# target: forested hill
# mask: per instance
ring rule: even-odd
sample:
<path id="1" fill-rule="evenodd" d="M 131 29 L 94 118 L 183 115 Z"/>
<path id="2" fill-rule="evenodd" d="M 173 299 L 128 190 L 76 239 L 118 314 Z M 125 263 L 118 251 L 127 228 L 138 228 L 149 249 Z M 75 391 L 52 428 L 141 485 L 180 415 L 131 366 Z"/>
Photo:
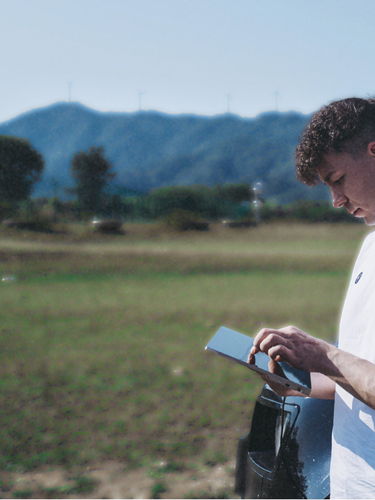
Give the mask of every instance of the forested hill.
<path id="1" fill-rule="evenodd" d="M 34 194 L 38 196 L 53 196 L 53 178 L 56 182 L 61 196 L 63 187 L 71 186 L 70 162 L 75 152 L 88 149 L 91 145 L 105 147 L 106 156 L 113 164 L 117 174 L 114 184 L 124 186 L 140 192 L 163 186 L 201 184 L 212 186 L 218 183 L 263 182 L 265 196 L 279 203 L 286 203 L 298 199 L 327 199 L 327 194 L 323 187 L 309 189 L 295 179 L 293 156 L 298 137 L 311 117 L 294 112 L 284 113 L 271 112 L 262 114 L 252 119 L 246 119 L 230 114 L 208 117 L 193 115 L 169 115 L 156 112 L 112 113 L 97 112 L 77 103 L 58 103 L 53 105 L 28 112 L 0 125 L 0 134 L 27 138 L 42 154 L 46 162 L 43 180 L 36 185 Z"/>

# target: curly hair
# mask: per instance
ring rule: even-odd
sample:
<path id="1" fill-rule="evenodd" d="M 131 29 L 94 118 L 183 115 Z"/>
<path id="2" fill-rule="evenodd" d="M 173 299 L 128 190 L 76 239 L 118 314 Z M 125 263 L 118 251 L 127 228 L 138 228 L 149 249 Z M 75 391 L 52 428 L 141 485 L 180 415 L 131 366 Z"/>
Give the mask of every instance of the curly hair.
<path id="1" fill-rule="evenodd" d="M 322 163 L 326 155 L 332 153 L 349 153 L 354 157 L 364 151 L 369 143 L 375 140 L 375 99 L 348 98 L 343 100 L 335 101 L 324 107 L 314 114 L 309 125 L 300 137 L 300 142 L 296 149 L 295 156 L 296 176 L 299 181 L 311 186 L 319 183 L 317 169 Z"/>

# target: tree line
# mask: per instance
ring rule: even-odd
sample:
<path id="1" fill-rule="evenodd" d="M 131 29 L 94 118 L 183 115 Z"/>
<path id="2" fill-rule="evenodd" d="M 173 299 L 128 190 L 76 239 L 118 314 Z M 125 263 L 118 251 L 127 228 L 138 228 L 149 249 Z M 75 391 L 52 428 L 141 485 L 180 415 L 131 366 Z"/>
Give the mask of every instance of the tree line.
<path id="1" fill-rule="evenodd" d="M 104 148 L 91 146 L 88 150 L 75 153 L 70 163 L 70 172 L 75 184 L 73 188 L 64 188 L 67 194 L 75 197 L 74 203 L 61 201 L 55 194 L 53 205 L 55 212 L 65 212 L 70 209 L 85 217 L 97 216 L 130 218 L 157 219 L 171 213 L 175 210 L 184 210 L 209 219 L 216 219 L 227 216 L 237 217 L 244 216 L 249 210 L 241 206 L 242 201 L 250 203 L 253 199 L 252 187 L 248 183 L 223 185 L 218 185 L 212 188 L 204 186 L 181 186 L 156 189 L 146 194 L 132 192 L 124 187 L 115 184 L 115 174 L 112 163 L 106 158 Z M 29 199 L 27 206 L 29 212 L 35 211 L 37 204 L 29 200 L 34 186 L 41 178 L 44 168 L 44 161 L 41 154 L 34 148 L 28 140 L 9 136 L 0 136 L 0 216 L 15 214 L 22 203 Z"/>
<path id="2" fill-rule="evenodd" d="M 40 180 L 44 169 L 44 161 L 41 154 L 34 148 L 28 140 L 9 136 L 0 136 L 0 217 L 4 218 L 19 213 L 21 207 L 29 215 L 37 215 L 47 204 L 52 210 L 56 219 L 57 215 L 66 219 L 91 219 L 95 216 L 105 218 L 120 218 L 124 220 L 156 220 L 177 214 L 194 219 L 216 220 L 225 219 L 255 221 L 254 191 L 251 185 L 245 182 L 236 184 L 218 184 L 212 187 L 202 185 L 161 187 L 146 193 L 135 193 L 123 186 L 116 185 L 112 163 L 106 158 L 104 148 L 91 146 L 88 150 L 75 153 L 70 163 L 70 172 L 75 184 L 73 188 L 65 188 L 66 193 L 75 197 L 73 201 L 61 201 L 56 195 L 50 199 L 30 199 L 34 185 Z M 344 209 L 338 210 L 325 202 L 298 201 L 288 205 L 278 206 L 260 200 L 259 215 L 261 221 L 284 220 L 298 220 L 314 222 L 322 221 L 333 222 L 357 222 Z"/>

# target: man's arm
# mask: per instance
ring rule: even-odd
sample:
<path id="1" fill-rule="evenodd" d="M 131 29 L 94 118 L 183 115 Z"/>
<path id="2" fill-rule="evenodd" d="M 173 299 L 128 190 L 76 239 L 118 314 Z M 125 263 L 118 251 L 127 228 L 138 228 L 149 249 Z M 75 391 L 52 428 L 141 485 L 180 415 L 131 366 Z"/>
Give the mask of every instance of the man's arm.
<path id="1" fill-rule="evenodd" d="M 311 382 L 312 388 L 310 396 L 317 399 L 334 399 L 335 393 L 336 383 L 328 377 L 320 373 L 314 372 L 311 375 Z"/>
<path id="2" fill-rule="evenodd" d="M 270 329 L 262 329 L 254 339 L 254 345 L 250 353 L 249 359 L 259 351 L 265 352 L 273 361 L 285 361 L 296 368 L 315 373 L 329 378 L 333 385 L 328 383 L 325 379 L 313 376 L 312 397 L 324 397 L 333 394 L 334 383 L 338 384 L 355 397 L 375 410 L 375 364 L 343 351 L 324 341 L 311 336 L 295 327 L 287 327 L 278 330 Z"/>

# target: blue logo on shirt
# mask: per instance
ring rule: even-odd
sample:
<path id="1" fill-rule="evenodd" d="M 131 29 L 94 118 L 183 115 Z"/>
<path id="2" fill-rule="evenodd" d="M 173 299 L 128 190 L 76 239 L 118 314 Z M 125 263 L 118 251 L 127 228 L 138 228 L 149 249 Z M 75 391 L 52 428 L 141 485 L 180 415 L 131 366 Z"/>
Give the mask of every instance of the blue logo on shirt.
<path id="1" fill-rule="evenodd" d="M 355 281 L 355 284 L 357 284 L 361 278 L 363 274 L 363 272 L 361 272 L 357 277 Z"/>

